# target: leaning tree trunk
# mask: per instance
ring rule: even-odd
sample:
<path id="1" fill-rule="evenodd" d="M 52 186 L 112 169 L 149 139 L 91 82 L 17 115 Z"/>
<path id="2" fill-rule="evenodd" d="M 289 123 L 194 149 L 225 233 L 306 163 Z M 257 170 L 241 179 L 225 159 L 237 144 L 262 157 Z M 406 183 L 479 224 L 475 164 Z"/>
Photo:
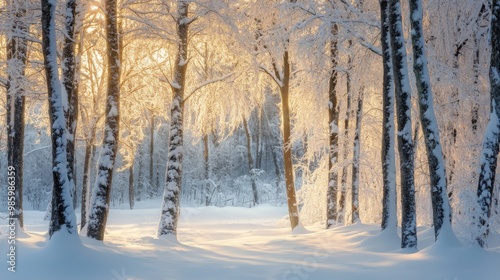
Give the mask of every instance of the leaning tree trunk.
<path id="1" fill-rule="evenodd" d="M 88 224 L 87 236 L 94 239 L 103 240 L 108 216 L 112 182 L 114 166 L 117 150 L 119 135 L 119 111 L 120 79 L 119 38 L 117 30 L 117 0 L 105 0 L 105 6 L 106 34 L 107 42 L 106 46 L 107 50 L 108 74 L 107 97 L 105 116 L 106 116 L 102 150 L 98 166 L 98 172 L 96 176 L 96 182 L 92 192 L 91 206 Z"/>
<path id="2" fill-rule="evenodd" d="M 436 242 L 438 240 L 441 229 L 451 232 L 451 215 L 450 206 L 447 194 L 447 181 L 443 156 L 437 122 L 433 107 L 433 97 L 430 82 L 425 51 L 422 23 L 422 5 L 421 0 L 410 0 L 410 9 L 412 30 L 411 34 L 413 49 L 413 70 L 415 74 L 419 97 L 420 119 L 422 125 L 427 155 L 430 178 L 430 183 L 431 197 L 433 212 L 433 222 Z"/>
<path id="3" fill-rule="evenodd" d="M 360 153 L 360 138 L 362 115 L 363 101 L 361 92 L 359 97 L 357 106 L 356 115 L 355 122 L 356 120 L 355 129 L 354 140 L 353 155 L 352 178 L 351 205 L 352 211 L 352 218 L 351 222 L 356 223 L 360 221 L 359 214 L 359 177 Z"/>
<path id="4" fill-rule="evenodd" d="M 481 247 L 486 247 L 486 243 L 489 233 L 489 225 L 491 213 L 491 209 L 493 194 L 493 190 L 495 179 L 500 138 L 500 123 L 499 119 L 500 115 L 500 0 L 493 0 L 491 23 L 491 54 L 489 75 L 490 81 L 491 109 L 490 118 L 483 142 L 483 149 L 480 160 L 480 168 L 478 188 L 477 190 L 478 202 L 480 208 L 479 219 L 479 225 L 480 233 L 476 240 Z"/>
<path id="5" fill-rule="evenodd" d="M 391 47 L 394 79 L 398 129 L 397 137 L 400 162 L 402 219 L 401 223 L 402 237 L 401 248 L 416 248 L 417 244 L 416 225 L 415 194 L 414 183 L 414 160 L 411 119 L 411 99 L 410 84 L 408 76 L 408 71 L 406 59 L 406 51 L 402 25 L 400 0 L 390 0 L 389 9 L 389 19 Z"/>
<path id="6" fill-rule="evenodd" d="M 164 188 L 163 199 L 161 214 L 157 233 L 158 237 L 171 235 L 176 236 L 177 232 L 177 225 L 180 212 L 179 206 L 180 204 L 180 192 L 182 181 L 183 140 L 183 103 L 187 65 L 188 37 L 188 29 L 189 25 L 188 10 L 189 2 L 184 0 L 178 0 L 177 34 L 179 41 L 177 47 L 177 52 L 174 69 L 174 78 L 171 84 L 173 95 L 171 107 L 170 138 L 166 176 L 166 183 Z"/>
<path id="7" fill-rule="evenodd" d="M 336 68 L 338 52 L 337 44 L 338 26 L 334 24 L 331 31 L 332 38 L 330 42 L 330 47 L 331 71 L 329 79 L 329 121 L 329 150 L 328 179 L 327 202 L 327 219 L 326 227 L 329 228 L 335 225 L 337 220 L 337 207 L 338 185 L 338 173 L 336 165 L 338 162 L 338 132 L 339 116 L 336 92 L 337 79 L 338 73 Z"/>
<path id="8" fill-rule="evenodd" d="M 51 217 L 49 231 L 50 237 L 59 232 L 66 232 L 77 235 L 76 218 L 72 203 L 70 186 L 68 178 L 68 167 L 66 155 L 66 146 L 67 142 L 66 127 L 66 123 L 63 105 L 63 93 L 58 75 L 55 17 L 56 1 L 42 0 L 41 3 L 42 15 L 41 19 L 42 23 L 42 44 L 49 102 L 49 112 L 51 129 L 52 151 L 53 189 L 51 206 Z"/>
<path id="9" fill-rule="evenodd" d="M 23 165 L 24 143 L 24 133 L 25 121 L 24 116 L 25 106 L 24 87 L 25 73 L 27 58 L 27 41 L 25 36 L 19 36 L 28 32 L 28 26 L 26 22 L 26 9 L 24 1 L 13 1 L 9 3 L 8 11 L 13 21 L 7 42 L 7 85 L 6 90 L 7 94 L 6 98 L 7 102 L 6 106 L 7 112 L 7 143 L 8 171 L 9 192 L 12 188 L 14 192 L 14 211 L 10 218 L 16 219 L 19 227 L 24 228 L 23 211 Z"/>
<path id="10" fill-rule="evenodd" d="M 246 120 L 245 116 L 243 116 L 243 122 L 246 138 L 247 153 L 248 163 L 249 172 L 251 177 L 252 190 L 253 196 L 253 205 L 259 204 L 259 200 L 258 196 L 256 180 L 254 173 L 253 175 L 254 163 L 251 148 L 251 137 L 247 121 Z"/>
<path id="11" fill-rule="evenodd" d="M 383 55 L 383 108 L 382 158 L 383 182 L 383 205 L 381 229 L 396 232 L 397 228 L 396 175 L 394 128 L 394 83 L 392 71 L 392 62 L 390 45 L 388 0 L 380 0 L 381 18 L 381 43 Z"/>
<path id="12" fill-rule="evenodd" d="M 67 149 L 68 171 L 68 177 L 71 191 L 73 198 L 73 205 L 76 209 L 77 199 L 76 189 L 75 150 L 75 140 L 77 125 L 78 101 L 78 85 L 76 69 L 75 48 L 77 33 L 76 21 L 77 13 L 77 5 L 76 0 L 69 0 L 66 2 L 65 25 L 65 36 L 62 61 L 63 83 L 67 95 L 68 103 L 65 113 L 67 124 Z"/>

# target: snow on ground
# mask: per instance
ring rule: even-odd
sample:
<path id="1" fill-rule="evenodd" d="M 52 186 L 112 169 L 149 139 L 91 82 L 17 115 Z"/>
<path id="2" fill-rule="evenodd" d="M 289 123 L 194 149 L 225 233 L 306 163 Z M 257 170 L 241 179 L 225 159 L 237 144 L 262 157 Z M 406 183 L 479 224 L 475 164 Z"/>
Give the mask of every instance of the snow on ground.
<path id="1" fill-rule="evenodd" d="M 107 230 L 104 243 L 82 237 L 82 243 L 65 240 L 55 240 L 47 245 L 47 222 L 43 220 L 44 212 L 25 211 L 26 234 L 17 238 L 16 273 L 9 272 L 6 260 L 0 266 L 0 279 L 45 280 L 127 280 L 264 279 L 294 280 L 311 279 L 417 279 L 463 280 L 497 279 L 500 274 L 500 247 L 487 251 L 478 248 L 452 247 L 448 245 L 433 246 L 433 228 L 419 227 L 419 250 L 416 254 L 400 251 L 398 238 L 389 234 L 379 235 L 379 225 L 355 224 L 326 230 L 320 225 L 308 226 L 298 234 L 291 233 L 284 219 L 287 215 L 286 208 L 263 205 L 251 209 L 232 207 L 219 208 L 213 207 L 183 208 L 179 226 L 178 241 L 154 238 L 158 221 L 160 200 L 138 202 L 136 210 L 112 209 L 109 215 Z M 6 220 L 0 220 L 0 250 L 7 261 L 8 245 Z"/>

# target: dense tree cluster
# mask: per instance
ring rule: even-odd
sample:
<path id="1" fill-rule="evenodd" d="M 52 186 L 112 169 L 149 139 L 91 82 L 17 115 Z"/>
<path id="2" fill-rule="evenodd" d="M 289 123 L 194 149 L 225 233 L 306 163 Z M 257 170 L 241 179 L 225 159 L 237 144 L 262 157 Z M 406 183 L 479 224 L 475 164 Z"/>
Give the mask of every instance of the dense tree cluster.
<path id="1" fill-rule="evenodd" d="M 379 222 L 383 231 L 395 234 L 399 220 L 402 248 L 417 249 L 417 224 L 433 224 L 436 240 L 454 238 L 487 246 L 489 231 L 498 231 L 498 193 L 495 181 L 499 131 L 499 1 L 349 0 L 307 1 L 151 0 L 94 0 L 26 1 L 0 0 L 0 91 L 0 169 L 16 168 L 17 196 L 15 217 L 23 228 L 23 208 L 46 210 L 50 221 L 50 235 L 63 230 L 103 240 L 110 206 L 127 203 L 132 210 L 136 201 L 162 197 L 157 237 L 176 235 L 179 214 L 183 204 L 252 207 L 262 203 L 287 204 L 291 229 L 322 220 L 328 229 L 342 223 Z M 52 155 L 52 165 L 43 164 Z M 74 209 L 80 213 L 78 226 Z"/>

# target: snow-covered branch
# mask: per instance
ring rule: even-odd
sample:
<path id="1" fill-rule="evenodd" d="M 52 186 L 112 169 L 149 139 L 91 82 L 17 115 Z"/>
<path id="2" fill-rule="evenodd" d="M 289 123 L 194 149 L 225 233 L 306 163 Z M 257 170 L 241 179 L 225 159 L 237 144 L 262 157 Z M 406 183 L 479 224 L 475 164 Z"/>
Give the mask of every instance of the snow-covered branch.
<path id="1" fill-rule="evenodd" d="M 234 75 L 235 73 L 236 72 L 231 72 L 231 73 L 224 75 L 223 76 L 208 80 L 196 86 L 195 87 L 194 89 L 189 92 L 182 102 L 183 103 L 184 103 L 199 90 L 204 87 L 211 84 L 221 81 L 222 81 Z"/>
<path id="2" fill-rule="evenodd" d="M 274 74 L 268 69 L 263 66 L 259 66 L 260 71 L 261 71 L 267 74 L 276 82 L 279 87 L 283 87 L 283 82 Z"/>
<path id="3" fill-rule="evenodd" d="M 358 41 L 361 45 L 365 47 L 374 53 L 380 56 L 382 56 L 382 52 L 381 49 L 375 46 L 371 43 L 367 41 L 364 37 L 348 29 L 348 32 L 354 36 Z"/>

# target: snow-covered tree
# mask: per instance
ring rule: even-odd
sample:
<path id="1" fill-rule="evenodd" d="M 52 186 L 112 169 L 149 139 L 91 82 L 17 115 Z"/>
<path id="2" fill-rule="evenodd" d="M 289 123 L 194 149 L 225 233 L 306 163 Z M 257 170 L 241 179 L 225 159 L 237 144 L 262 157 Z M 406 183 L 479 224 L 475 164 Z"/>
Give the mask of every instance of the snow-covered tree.
<path id="1" fill-rule="evenodd" d="M 337 95 L 337 89 L 336 91 L 338 76 L 337 70 L 338 48 L 337 44 L 338 26 L 335 24 L 331 24 L 331 34 L 333 37 L 330 41 L 330 46 L 331 74 L 330 74 L 328 87 L 329 99 L 328 109 L 329 115 L 328 122 L 329 120 L 329 150 L 328 179 L 327 202 L 327 229 L 336 224 L 337 220 L 337 214 L 338 178 L 338 172 L 335 165 L 338 163 L 338 144 L 339 122 L 339 117 Z"/>
<path id="2" fill-rule="evenodd" d="M 477 191 L 479 210 L 479 223 L 480 233 L 476 240 L 481 247 L 486 247 L 489 230 L 491 211 L 493 200 L 493 193 L 499 149 L 500 135 L 500 41 L 500 0 L 493 0 L 492 5 L 491 30 L 491 54 L 489 75 L 490 83 L 490 94 L 491 106 L 488 126 L 484 136 L 483 145 L 480 161 L 479 181 Z"/>
<path id="3" fill-rule="evenodd" d="M 66 154 L 67 136 L 63 101 L 66 97 L 64 95 L 59 78 L 57 59 L 56 30 L 55 19 L 56 1 L 41 0 L 42 18 L 42 32 L 43 38 L 42 43 L 48 94 L 49 98 L 49 111 L 51 131 L 52 149 L 52 160 L 53 186 L 51 208 L 51 216 L 49 230 L 50 237 L 59 232 L 66 232 L 73 235 L 77 235 L 76 220 L 72 202 L 70 185 L 68 177 L 68 166 Z"/>
<path id="4" fill-rule="evenodd" d="M 167 171 L 160 220 L 157 233 L 158 237 L 171 235 L 176 236 L 177 232 L 177 225 L 180 212 L 180 192 L 182 181 L 183 140 L 183 117 L 184 95 L 186 80 L 186 72 L 188 61 L 188 28 L 193 19 L 188 17 L 189 11 L 189 1 L 182 0 L 178 0 L 178 4 L 176 18 L 176 28 L 178 37 L 177 50 L 173 73 L 173 78 L 171 85 L 173 96 L 170 112 L 170 138 L 168 154 Z"/>
<path id="5" fill-rule="evenodd" d="M 75 143 L 78 115 L 78 65 L 75 50 L 79 28 L 81 27 L 79 14 L 77 6 L 77 0 L 66 0 L 65 23 L 65 33 L 64 46 L 62 54 L 62 69 L 63 75 L 62 82 L 68 98 L 67 108 L 65 110 L 67 125 L 67 148 L 68 170 L 68 177 L 72 195 L 73 197 L 73 206 L 76 207 L 77 201 L 76 187 L 75 154 Z"/>
<path id="6" fill-rule="evenodd" d="M 381 229 L 390 231 L 395 233 L 397 229 L 396 176 L 395 150 L 394 111 L 394 85 L 390 44 L 389 19 L 389 11 L 388 0 L 380 0 L 381 22 L 381 42 L 383 57 L 383 100 L 382 104 L 383 108 L 382 131 L 382 161 L 383 183 L 383 192 Z"/>
<path id="7" fill-rule="evenodd" d="M 292 70 L 289 44 L 290 40 L 287 38 L 290 27 L 286 26 L 280 26 L 285 34 L 285 38 L 275 38 L 278 42 L 276 46 L 270 46 L 265 43 L 261 43 L 263 53 L 268 52 L 271 56 L 271 61 L 270 66 L 273 68 L 268 68 L 262 65 L 260 67 L 261 71 L 265 73 L 275 82 L 279 89 L 281 97 L 281 105 L 283 136 L 283 154 L 285 178 L 287 200 L 290 223 L 292 230 L 299 225 L 299 214 L 294 179 L 294 173 L 292 157 L 291 128 L 290 95 L 291 83 L 292 75 L 291 77 Z M 283 13 L 282 17 L 289 17 L 289 15 L 284 15 L 286 5 L 283 5 L 281 12 Z M 271 30 L 277 27 L 274 21 L 270 25 Z M 259 31 L 264 33 L 268 30 L 263 30 L 260 26 Z M 296 3 L 296 0 L 290 0 L 289 3 Z M 259 24 L 263 19 L 257 19 Z"/>
<path id="8" fill-rule="evenodd" d="M 361 145 L 360 141 L 362 116 L 363 112 L 363 97 L 361 92 L 358 98 L 355 121 L 354 142 L 353 153 L 352 176 L 351 202 L 351 222 L 356 223 L 360 221 L 359 212 L 359 197 L 360 163 L 360 153 Z"/>
<path id="9" fill-rule="evenodd" d="M 9 183 L 14 182 L 15 201 L 13 218 L 17 219 L 19 227 L 23 228 L 23 173 L 24 145 L 25 111 L 25 76 L 27 61 L 28 42 L 26 38 L 29 28 L 26 17 L 27 11 L 27 1 L 8 1 L 7 6 L 10 28 L 7 39 L 7 79 L 6 88 L 7 96 L 6 100 L 7 130 L 7 151 L 8 165 L 14 169 L 9 171 Z"/>
<path id="10" fill-rule="evenodd" d="M 430 186 L 433 211 L 433 222 L 436 240 L 438 240 L 441 230 L 451 232 L 451 211 L 448 199 L 446 171 L 440 140 L 438 125 L 434 111 L 433 101 L 433 97 L 427 63 L 427 58 L 425 50 L 422 22 L 423 13 L 421 0 L 410 0 L 410 19 L 412 30 L 411 35 L 413 51 L 413 69 L 416 79 L 419 98 L 420 120 L 424 134 L 430 178 Z"/>
<path id="11" fill-rule="evenodd" d="M 414 156 L 411 121 L 411 91 L 408 73 L 405 43 L 403 32 L 401 9 L 400 0 L 389 0 L 389 18 L 391 49 L 394 82 L 395 86 L 395 97 L 396 103 L 398 132 L 397 133 L 401 180 L 401 196 L 402 218 L 401 223 L 402 239 L 401 248 L 416 248 L 417 244 L 415 198 L 414 175 Z"/>
<path id="12" fill-rule="evenodd" d="M 107 42 L 106 46 L 107 52 L 107 72 L 108 76 L 107 85 L 107 93 L 105 115 L 105 125 L 103 141 L 103 145 L 98 165 L 98 172 L 96 176 L 96 182 L 92 192 L 91 205 L 87 231 L 87 236 L 98 240 L 103 240 L 108 216 L 111 191 L 114 166 L 117 153 L 119 134 L 119 120 L 120 112 L 119 108 L 120 86 L 120 71 L 121 67 L 120 63 L 119 44 L 117 25 L 117 0 L 105 0 L 105 7 L 106 33 Z"/>

